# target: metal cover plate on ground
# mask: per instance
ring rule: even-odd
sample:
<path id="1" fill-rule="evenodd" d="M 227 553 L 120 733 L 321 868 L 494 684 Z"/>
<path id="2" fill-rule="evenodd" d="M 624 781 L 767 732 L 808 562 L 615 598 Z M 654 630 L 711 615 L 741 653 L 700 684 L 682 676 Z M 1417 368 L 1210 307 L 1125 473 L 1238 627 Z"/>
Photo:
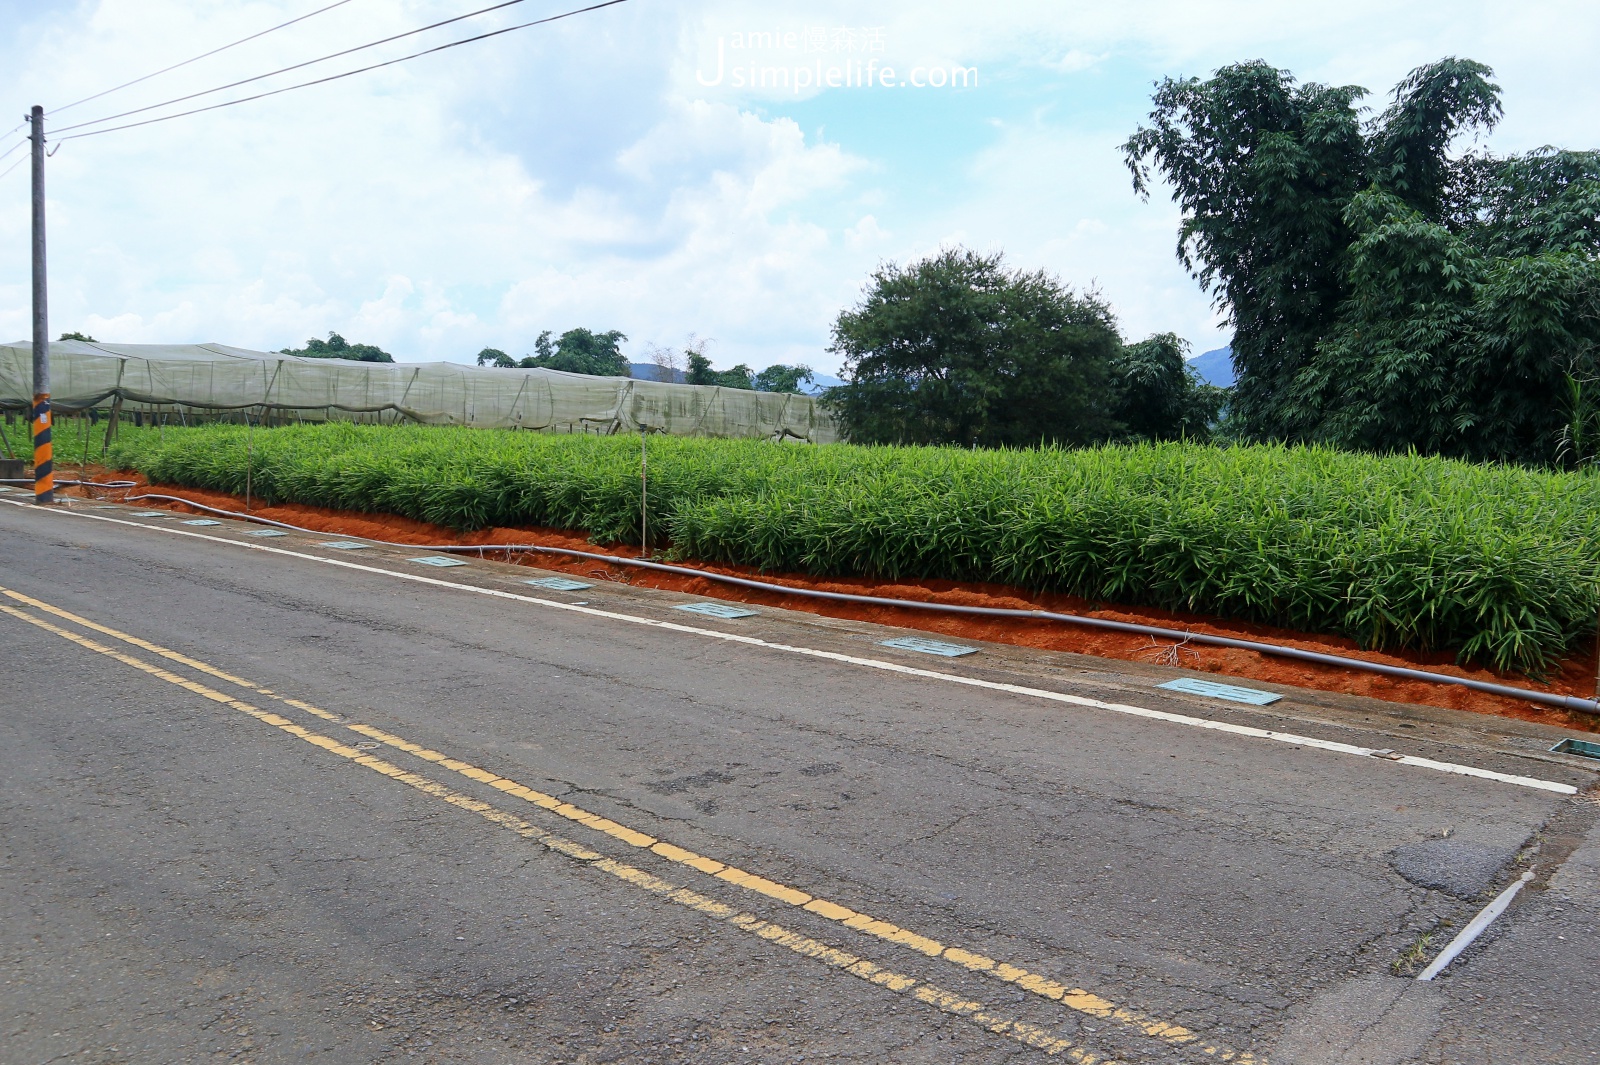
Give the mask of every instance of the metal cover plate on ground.
<path id="1" fill-rule="evenodd" d="M 247 534 L 256 537 L 279 537 L 289 535 L 285 531 L 274 529 L 253 531 Z"/>
<path id="2" fill-rule="evenodd" d="M 530 579 L 523 582 L 526 584 L 542 588 L 561 591 L 576 591 L 591 588 L 591 584 L 558 577 L 546 577 L 548 578 Z"/>
<path id="3" fill-rule="evenodd" d="M 211 519 L 202 519 L 184 520 L 181 524 L 192 526 L 219 526 L 221 522 Z"/>
<path id="4" fill-rule="evenodd" d="M 758 612 L 727 604 L 710 602 L 680 604 L 674 609 L 705 615 L 728 619 L 756 616 Z"/>
<path id="5" fill-rule="evenodd" d="M 166 516 L 166 512 L 148 511 L 143 512 L 137 512 L 132 514 L 133 517 L 146 518 L 161 517 Z"/>
<path id="6" fill-rule="evenodd" d="M 366 544 L 349 541 L 334 541 L 332 542 L 321 542 L 318 546 L 341 550 L 357 550 L 368 549 L 370 545 Z"/>
<path id="7" fill-rule="evenodd" d="M 424 556 L 407 560 L 419 564 L 442 568 L 467 565 L 466 561 L 446 556 Z"/>
<path id="8" fill-rule="evenodd" d="M 977 648 L 951 644 L 929 639 L 908 636 L 882 641 L 880 645 L 921 653 L 946 657 L 957 657 L 977 652 Z"/>
<path id="9" fill-rule="evenodd" d="M 0 486 L 0 493 L 10 493 L 20 491 L 17 489 L 15 489 L 8 486 Z"/>
<path id="10" fill-rule="evenodd" d="M 1600 743 L 1576 739 L 1564 739 L 1550 749 L 1552 753 L 1561 753 L 1596 759 L 1600 759 Z"/>
<path id="11" fill-rule="evenodd" d="M 1182 678 L 1158 685 L 1159 688 L 1254 705 L 1268 705 L 1281 699 L 1281 694 L 1219 683 L 1193 678 Z"/>

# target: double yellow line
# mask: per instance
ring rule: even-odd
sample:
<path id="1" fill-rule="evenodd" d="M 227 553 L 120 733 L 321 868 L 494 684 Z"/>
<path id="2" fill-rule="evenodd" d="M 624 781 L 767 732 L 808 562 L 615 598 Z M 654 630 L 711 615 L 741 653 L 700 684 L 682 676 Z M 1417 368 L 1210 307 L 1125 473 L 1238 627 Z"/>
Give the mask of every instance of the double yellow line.
<path id="1" fill-rule="evenodd" d="M 1007 963 L 935 939 L 659 839 L 472 764 L 276 692 L 178 652 L 85 618 L 2 586 L 0 593 L 12 600 L 231 685 L 268 698 L 495 789 L 606 836 L 708 876 L 805 911 L 849 929 L 947 963 L 967 972 L 986 975 L 1090 1017 L 1108 1020 L 1129 1031 L 1173 1046 L 1191 1048 L 1213 1061 L 1259 1065 L 1253 1055 L 1202 1039 L 1196 1033 Z M 576 842 L 551 834 L 518 816 L 409 771 L 367 751 L 303 727 L 282 716 L 0 602 L 0 611 L 76 644 L 251 717 L 366 768 L 475 814 L 596 870 L 891 991 L 901 993 L 1051 1055 L 1060 1054 L 1081 1065 L 1097 1065 L 1104 1059 L 1044 1030 L 916 978 L 890 970 L 857 955 L 820 942 L 606 856 Z"/>

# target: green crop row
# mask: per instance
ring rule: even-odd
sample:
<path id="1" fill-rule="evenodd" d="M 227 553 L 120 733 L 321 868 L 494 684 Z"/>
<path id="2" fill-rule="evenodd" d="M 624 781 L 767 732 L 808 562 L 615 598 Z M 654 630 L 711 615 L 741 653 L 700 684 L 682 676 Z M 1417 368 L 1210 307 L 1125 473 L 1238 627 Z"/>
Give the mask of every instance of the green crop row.
<path id="1" fill-rule="evenodd" d="M 1600 599 L 1600 478 L 1409 456 L 1378 457 L 1310 448 L 1248 447 L 1225 449 L 1178 444 L 1032 451 L 793 445 L 655 436 L 648 440 L 651 543 L 678 557 L 742 563 L 774 571 L 995 582 L 1119 603 L 1206 613 L 1352 637 L 1367 648 L 1449 650 L 1461 658 L 1537 675 L 1594 632 Z M 111 449 L 112 462 L 165 483 L 244 493 L 247 471 L 257 498 L 406 516 L 460 529 L 534 525 L 587 531 L 597 543 L 640 542 L 640 440 L 412 426 L 364 427 L 338 423 L 264 430 L 232 426 L 123 430 Z"/>

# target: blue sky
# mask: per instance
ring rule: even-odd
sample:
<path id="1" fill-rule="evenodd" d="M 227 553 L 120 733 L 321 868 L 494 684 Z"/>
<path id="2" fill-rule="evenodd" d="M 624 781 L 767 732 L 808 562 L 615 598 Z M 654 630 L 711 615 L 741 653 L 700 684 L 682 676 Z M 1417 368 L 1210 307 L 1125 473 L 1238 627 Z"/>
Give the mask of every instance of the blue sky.
<path id="1" fill-rule="evenodd" d="M 1005 252 L 1015 267 L 1048 269 L 1076 288 L 1095 286 L 1113 304 L 1129 338 L 1175 330 L 1201 351 L 1227 341 L 1225 328 L 1172 255 L 1178 214 L 1162 196 L 1144 204 L 1133 195 L 1117 146 L 1146 114 L 1152 81 L 1262 57 L 1307 79 L 1367 85 L 1374 105 L 1412 67 L 1451 53 L 1491 63 L 1505 89 L 1506 120 L 1488 143 L 1496 150 L 1600 145 L 1600 100 L 1591 60 L 1600 50 L 1600 6 L 1588 4 L 1196 3 L 774 3 L 636 1 L 316 88 L 157 125 L 63 143 L 49 165 L 52 327 L 124 342 L 216 342 L 275 349 L 333 329 L 409 359 L 468 359 L 485 345 L 523 354 L 540 330 L 583 326 L 627 332 L 630 356 L 707 337 L 716 364 L 802 362 L 832 372 L 828 327 L 880 261 L 909 261 L 952 243 Z M 0 2 L 9 31 L 0 45 L 0 93 L 18 117 L 33 102 L 55 110 L 72 100 L 322 6 L 327 0 Z M 49 129 L 166 99 L 472 10 L 485 0 L 354 0 L 285 31 L 49 119 Z M 0 335 L 27 336 L 27 169 L 0 181 Z M 848 61 L 896 69 L 893 87 L 738 88 L 729 72 L 735 65 L 814 70 Z M 533 0 L 414 40 L 428 45 L 565 9 L 547 0 Z M 966 88 L 899 86 L 911 69 L 975 69 Z M 735 48 L 752 29 L 777 34 L 778 47 Z M 387 59 L 417 48 L 405 40 L 362 54 Z M 719 38 L 726 65 L 722 84 L 713 81 Z"/>

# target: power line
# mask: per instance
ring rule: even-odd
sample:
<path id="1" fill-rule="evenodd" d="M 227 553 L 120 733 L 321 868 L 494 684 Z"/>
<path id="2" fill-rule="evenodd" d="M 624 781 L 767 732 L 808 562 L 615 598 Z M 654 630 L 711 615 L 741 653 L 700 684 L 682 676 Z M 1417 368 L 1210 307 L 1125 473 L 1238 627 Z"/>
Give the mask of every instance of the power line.
<path id="1" fill-rule="evenodd" d="M 4 171 L 0 173 L 0 180 L 7 176 L 14 170 L 24 162 L 28 161 L 32 157 L 28 156 L 24 156 L 20 158 Z"/>
<path id="2" fill-rule="evenodd" d="M 112 121 L 179 103 L 262 80 L 329 60 L 352 54 L 467 19 L 526 2 L 526 0 L 502 0 L 502 2 L 425 26 L 266 73 L 150 105 L 61 128 L 57 133 Z"/>
<path id="3" fill-rule="evenodd" d="M 341 6 L 351 0 L 336 0 L 336 2 L 254 34 L 135 79 L 55 109 L 50 113 L 55 114 L 132 86 L 160 75 L 204 59 Z"/>
<path id="4" fill-rule="evenodd" d="M 605 0 L 600 3 L 447 43 L 405 56 L 334 75 L 222 103 L 118 126 L 72 134 L 56 138 L 58 143 L 162 122 L 253 101 L 307 87 L 323 84 L 489 38 L 531 27 L 541 25 L 620 4 L 628 0 Z"/>
<path id="5" fill-rule="evenodd" d="M 24 140 L 14 145 L 3 153 L 0 153 L 0 159 L 3 159 L 19 148 L 29 143 L 28 139 L 26 137 Z M 14 130 L 10 132 L 15 132 Z"/>

